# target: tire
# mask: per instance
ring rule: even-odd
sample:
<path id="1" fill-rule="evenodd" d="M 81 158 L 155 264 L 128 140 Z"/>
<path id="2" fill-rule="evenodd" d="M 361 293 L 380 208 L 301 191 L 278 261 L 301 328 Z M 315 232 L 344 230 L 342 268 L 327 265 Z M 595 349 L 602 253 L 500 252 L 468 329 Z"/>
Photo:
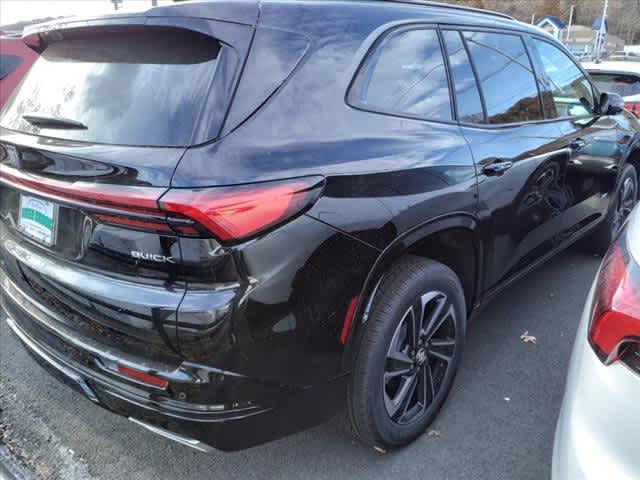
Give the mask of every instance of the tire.
<path id="1" fill-rule="evenodd" d="M 466 330 L 466 311 L 464 294 L 460 280 L 451 269 L 441 263 L 415 256 L 408 256 L 395 263 L 386 274 L 375 296 L 369 317 L 360 338 L 348 391 L 348 410 L 351 424 L 356 435 L 363 443 L 376 448 L 390 449 L 407 445 L 423 433 L 436 417 L 452 386 L 461 358 Z M 421 318 L 422 328 L 416 328 L 415 318 Z M 403 397 L 402 392 L 412 392 Z M 429 328 L 438 323 L 439 327 Z"/>
<path id="2" fill-rule="evenodd" d="M 580 241 L 580 249 L 588 253 L 593 253 L 599 255 L 604 255 L 620 230 L 626 218 L 636 204 L 638 196 L 638 180 L 637 173 L 633 165 L 628 164 L 624 166 L 618 185 L 612 205 L 605 219 L 590 233 L 585 238 Z"/>

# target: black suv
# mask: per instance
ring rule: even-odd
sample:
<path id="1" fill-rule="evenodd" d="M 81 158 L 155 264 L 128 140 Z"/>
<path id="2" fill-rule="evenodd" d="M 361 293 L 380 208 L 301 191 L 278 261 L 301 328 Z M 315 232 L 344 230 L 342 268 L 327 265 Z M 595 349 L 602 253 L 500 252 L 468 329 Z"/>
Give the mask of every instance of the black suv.
<path id="1" fill-rule="evenodd" d="M 599 253 L 605 250 L 636 200 L 640 159 L 640 126 L 617 95 L 597 92 L 588 76 L 562 46 L 537 29 L 495 13 L 418 2 L 223 0 L 180 3 L 140 13 L 61 21 L 25 31 L 23 40 L 41 55 L 2 113 L 0 124 L 0 281 L 8 325 L 43 366 L 95 402 L 153 431 L 196 448 L 242 449 L 311 426 L 329 418 L 346 402 L 355 433 L 367 444 L 385 448 L 401 446 L 415 439 L 436 416 L 451 387 L 461 357 L 466 326 L 482 303 L 510 282 L 574 242 Z"/>

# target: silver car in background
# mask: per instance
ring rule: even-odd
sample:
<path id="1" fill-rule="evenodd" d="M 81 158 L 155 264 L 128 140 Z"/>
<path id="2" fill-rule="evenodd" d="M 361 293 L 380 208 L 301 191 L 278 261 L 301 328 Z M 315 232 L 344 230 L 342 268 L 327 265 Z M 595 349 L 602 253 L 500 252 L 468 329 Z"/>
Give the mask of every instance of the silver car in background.
<path id="1" fill-rule="evenodd" d="M 570 364 L 564 400 L 557 426 L 553 455 L 552 480 L 580 480 L 603 479 L 628 480 L 640 478 L 640 212 L 636 208 L 631 214 L 627 224 L 603 260 L 598 274 L 589 294 L 577 335 Z"/>

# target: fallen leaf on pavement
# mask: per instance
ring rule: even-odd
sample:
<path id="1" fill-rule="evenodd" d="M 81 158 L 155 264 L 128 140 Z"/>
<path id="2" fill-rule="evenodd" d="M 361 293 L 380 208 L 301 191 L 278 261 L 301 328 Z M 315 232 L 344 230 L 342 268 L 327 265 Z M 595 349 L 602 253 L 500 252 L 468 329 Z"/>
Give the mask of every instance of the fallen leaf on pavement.
<path id="1" fill-rule="evenodd" d="M 427 434 L 428 436 L 433 437 L 439 437 L 441 436 L 441 432 L 440 431 L 435 429 L 432 429 L 427 432 Z"/>
<path id="2" fill-rule="evenodd" d="M 525 343 L 531 343 L 535 344 L 537 343 L 537 339 L 534 335 L 529 335 L 529 331 L 525 331 L 520 335 L 521 340 Z"/>
<path id="3" fill-rule="evenodd" d="M 373 447 L 376 452 L 382 454 L 386 454 L 387 452 L 386 450 L 381 447 L 377 446 L 375 446 Z"/>

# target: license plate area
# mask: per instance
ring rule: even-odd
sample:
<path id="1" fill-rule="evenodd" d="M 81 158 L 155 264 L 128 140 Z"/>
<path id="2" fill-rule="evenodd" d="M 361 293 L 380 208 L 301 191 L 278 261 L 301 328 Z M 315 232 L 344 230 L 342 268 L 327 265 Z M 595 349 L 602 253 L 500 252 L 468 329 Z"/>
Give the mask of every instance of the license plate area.
<path id="1" fill-rule="evenodd" d="M 56 240 L 58 213 L 58 205 L 50 201 L 27 195 L 21 193 L 18 216 L 18 229 L 25 235 L 46 246 L 53 246 Z"/>

